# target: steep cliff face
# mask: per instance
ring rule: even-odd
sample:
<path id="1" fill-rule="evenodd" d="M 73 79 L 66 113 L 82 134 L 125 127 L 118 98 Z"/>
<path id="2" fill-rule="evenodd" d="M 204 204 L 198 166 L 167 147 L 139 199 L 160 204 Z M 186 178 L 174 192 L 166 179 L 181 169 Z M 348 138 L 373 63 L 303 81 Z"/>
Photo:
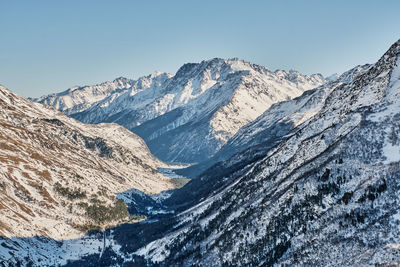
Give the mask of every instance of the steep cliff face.
<path id="1" fill-rule="evenodd" d="M 122 219 L 117 216 L 104 221 L 98 222 L 88 215 L 88 208 L 98 204 L 115 207 L 116 201 L 115 194 L 135 187 L 147 193 L 154 193 L 173 188 L 171 181 L 156 170 L 167 166 L 152 156 L 143 140 L 126 129 L 116 124 L 85 125 L 68 117 L 61 113 L 15 95 L 5 88 L 0 86 L 0 106 L 2 111 L 0 115 L 0 210 L 0 235 L 4 237 L 19 237 L 44 236 L 56 239 L 68 239 L 82 236 L 87 225 L 96 225 L 101 226 L 118 223 Z"/>
<path id="2" fill-rule="evenodd" d="M 58 104 L 75 96 L 68 91 L 57 96 L 52 95 L 35 100 L 52 105 L 84 123 L 114 122 L 124 126 L 141 136 L 147 143 L 150 149 L 156 156 L 165 161 L 190 163 L 198 162 L 210 157 L 236 133 L 241 127 L 254 120 L 274 103 L 296 97 L 305 91 L 318 86 L 325 82 L 324 78 L 320 75 L 305 76 L 295 71 L 277 71 L 273 72 L 263 67 L 236 59 L 226 60 L 216 58 L 196 64 L 184 64 L 174 76 L 163 73 L 156 73 L 138 80 L 124 83 L 125 89 L 117 90 L 101 100 L 97 101 L 90 101 L 85 106 L 79 105 L 66 109 Z M 72 91 L 77 95 L 86 93 L 89 88 L 103 88 L 101 92 L 106 92 L 111 86 L 107 83 L 103 85 L 78 89 Z"/>

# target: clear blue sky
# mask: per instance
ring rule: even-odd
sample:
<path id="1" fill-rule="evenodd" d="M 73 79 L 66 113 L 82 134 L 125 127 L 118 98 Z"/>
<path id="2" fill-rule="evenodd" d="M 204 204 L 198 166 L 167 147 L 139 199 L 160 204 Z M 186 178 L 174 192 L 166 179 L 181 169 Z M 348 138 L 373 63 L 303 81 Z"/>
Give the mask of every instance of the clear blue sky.
<path id="1" fill-rule="evenodd" d="M 326 1 L 322 0 L 262 1 L 207 1 L 117 1 L 86 0 L 72 1 L 23 1 L 5 0 L 0 2 L 0 83 L 22 96 L 37 96 L 66 89 L 75 85 L 95 84 L 122 76 L 134 78 L 159 70 L 175 73 L 182 64 L 217 57 L 227 58 L 238 57 L 273 69 L 295 69 L 307 74 L 319 72 L 326 76 L 335 72 L 340 73 L 358 64 L 375 62 L 400 36 L 400 1 L 380 0 L 372 1 L 364 0 Z"/>

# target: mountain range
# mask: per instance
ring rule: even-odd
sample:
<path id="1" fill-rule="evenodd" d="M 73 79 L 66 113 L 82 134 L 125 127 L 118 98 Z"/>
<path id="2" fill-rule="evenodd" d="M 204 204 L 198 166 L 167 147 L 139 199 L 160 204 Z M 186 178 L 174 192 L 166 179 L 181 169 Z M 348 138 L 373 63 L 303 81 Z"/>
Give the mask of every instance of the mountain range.
<path id="1" fill-rule="evenodd" d="M 167 199 L 165 203 L 174 213 L 155 222 L 133 226 L 123 225 L 114 229 L 113 238 L 119 247 L 109 247 L 117 262 L 133 261 L 138 265 L 143 263 L 165 266 L 270 266 L 274 265 L 293 266 L 395 266 L 400 260 L 399 202 L 400 144 L 399 140 L 400 92 L 400 41 L 397 41 L 375 64 L 356 67 L 341 78 L 304 94 L 301 98 L 289 101 L 292 105 L 316 112 L 288 132 L 283 140 L 270 147 L 269 142 L 255 145 L 225 161 L 214 166 Z M 313 109 L 303 104 L 305 100 Z"/>
<path id="2" fill-rule="evenodd" d="M 157 72 L 136 81 L 122 78 L 95 86 L 75 87 L 61 93 L 33 99 L 55 109 L 22 99 L 1 86 L 1 114 L 2 206 L 0 249 L 0 258 L 7 265 L 67 266 L 390 266 L 400 263 L 400 175 L 400 39 L 374 64 L 360 65 L 340 75 L 334 75 L 326 79 L 317 74 L 309 76 L 293 71 L 274 71 L 237 59 L 216 59 L 183 65 L 175 75 Z M 172 190 L 174 186 L 167 170 L 178 167 L 163 162 L 186 163 L 192 166 L 174 171 L 180 175 L 196 177 L 180 189 Z M 99 221 L 97 206 L 114 215 L 109 221 Z M 50 220 L 63 222 L 56 235 L 50 229 Z M 82 225 L 98 226 L 82 237 Z M 141 217 L 134 222 L 127 218 L 126 209 Z M 35 227 L 27 230 L 28 224 L 40 220 Z"/>
<path id="3" fill-rule="evenodd" d="M 291 99 L 300 95 L 305 91 L 318 86 L 326 81 L 319 73 L 309 76 L 303 75 L 296 71 L 286 71 L 278 70 L 273 72 L 264 67 L 237 59 L 227 60 L 217 58 L 199 63 L 189 63 L 182 66 L 175 75 L 159 72 L 134 80 L 119 78 L 113 81 L 93 86 L 75 87 L 61 93 L 46 96 L 33 100 L 53 107 L 84 123 L 92 123 L 111 122 L 119 124 L 134 132 L 145 140 L 152 153 L 160 159 L 167 162 L 194 164 L 200 162 L 211 157 L 243 126 L 254 120 L 273 104 L 285 100 Z"/>

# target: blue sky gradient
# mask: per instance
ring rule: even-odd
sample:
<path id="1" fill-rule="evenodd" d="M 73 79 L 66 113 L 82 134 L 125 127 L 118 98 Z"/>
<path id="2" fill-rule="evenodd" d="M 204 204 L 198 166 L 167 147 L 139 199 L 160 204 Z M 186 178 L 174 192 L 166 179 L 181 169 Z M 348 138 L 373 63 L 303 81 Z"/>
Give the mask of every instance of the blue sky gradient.
<path id="1" fill-rule="evenodd" d="M 157 70 L 175 73 L 182 64 L 216 57 L 229 58 L 238 57 L 273 69 L 295 69 L 307 74 L 320 72 L 324 75 L 345 71 L 358 64 L 373 63 L 400 37 L 400 0 L 351 0 L 324 1 L 320 0 L 252 1 L 121 1 L 82 0 L 78 1 L 10 1 L 0 1 L 0 83 L 22 96 L 36 96 L 64 90 L 75 85 L 95 84 L 121 76 L 137 78 Z"/>

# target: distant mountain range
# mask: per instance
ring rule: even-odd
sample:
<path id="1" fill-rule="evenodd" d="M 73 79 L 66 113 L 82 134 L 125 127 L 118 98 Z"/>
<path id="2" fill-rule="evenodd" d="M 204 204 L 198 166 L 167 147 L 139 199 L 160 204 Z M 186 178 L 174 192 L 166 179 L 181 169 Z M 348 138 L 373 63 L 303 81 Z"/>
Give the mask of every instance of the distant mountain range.
<path id="1" fill-rule="evenodd" d="M 59 110 L 80 121 L 86 123 L 112 122 L 120 124 L 143 138 L 154 155 L 166 162 L 193 163 L 198 163 L 213 156 L 242 127 L 255 119 L 269 108 L 272 104 L 299 96 L 305 91 L 316 87 L 324 83 L 325 79 L 319 73 L 309 76 L 303 75 L 296 71 L 284 71 L 280 70 L 273 72 L 264 67 L 236 59 L 227 60 L 216 58 L 199 63 L 191 63 L 183 65 L 175 75 L 157 72 L 137 80 L 129 80 L 125 78 L 119 78 L 113 81 L 93 86 L 75 87 L 61 93 L 46 96 L 33 100 L 41 103 L 53 106 Z"/>

